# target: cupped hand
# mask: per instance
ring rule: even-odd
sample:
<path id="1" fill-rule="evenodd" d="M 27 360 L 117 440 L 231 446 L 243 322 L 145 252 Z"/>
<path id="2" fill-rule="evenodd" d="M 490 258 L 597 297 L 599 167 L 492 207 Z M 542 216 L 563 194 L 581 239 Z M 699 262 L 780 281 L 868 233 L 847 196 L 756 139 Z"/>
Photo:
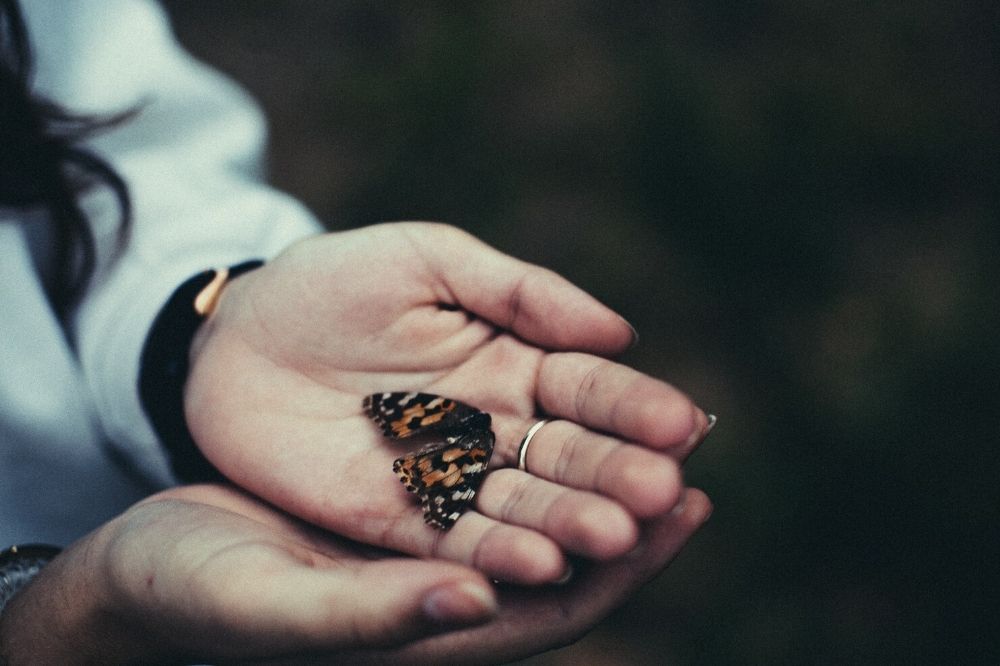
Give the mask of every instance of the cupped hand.
<path id="1" fill-rule="evenodd" d="M 641 521 L 667 513 L 679 500 L 683 486 L 677 462 L 702 438 L 709 423 L 704 413 L 673 387 L 606 359 L 633 344 L 634 332 L 622 318 L 552 272 L 508 257 L 450 226 L 427 223 L 397 223 L 314 237 L 296 245 L 268 264 L 231 282 L 195 341 L 184 406 L 192 434 L 209 460 L 232 481 L 303 519 L 362 542 L 410 554 L 443 558 L 469 564 L 495 579 L 524 583 L 552 582 L 564 574 L 567 553 L 603 561 L 620 556 L 636 545 Z M 362 411 L 362 398 L 371 392 L 416 390 L 453 397 L 491 413 L 497 440 L 493 460 L 475 504 L 447 533 L 424 525 L 420 509 L 392 473 L 392 461 L 414 446 L 385 439 Z M 525 432 L 541 415 L 553 420 L 532 439 L 525 472 L 517 469 L 517 447 Z"/>
<path id="2" fill-rule="evenodd" d="M 174 488 L 144 501 L 68 548 L 12 600 L 0 618 L 0 660 L 4 663 L 165 663 L 329 662 L 333 658 L 358 663 L 496 663 L 562 645 L 579 636 L 670 560 L 708 515 L 709 505 L 702 493 L 689 491 L 683 508 L 651 523 L 642 537 L 642 547 L 617 562 L 596 566 L 565 586 L 496 590 L 480 573 L 461 564 L 402 556 L 344 540 L 299 521 L 230 486 L 204 485 Z"/>
<path id="3" fill-rule="evenodd" d="M 456 563 L 390 555 L 325 534 L 227 485 L 180 486 L 145 500 L 67 549 L 6 608 L 0 628 L 0 661 L 13 663 L 197 663 L 279 657 L 313 651 L 385 648 L 455 627 L 485 622 L 496 614 L 495 594 L 482 574 Z"/>

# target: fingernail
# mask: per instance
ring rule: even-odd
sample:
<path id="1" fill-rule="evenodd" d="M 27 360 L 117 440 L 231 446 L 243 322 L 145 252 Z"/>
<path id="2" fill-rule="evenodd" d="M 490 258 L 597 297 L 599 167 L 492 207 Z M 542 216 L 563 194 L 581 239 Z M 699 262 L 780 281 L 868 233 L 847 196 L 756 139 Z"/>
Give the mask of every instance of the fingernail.
<path id="1" fill-rule="evenodd" d="M 574 568 L 571 563 L 567 563 L 566 567 L 563 573 L 560 578 L 554 581 L 553 585 L 564 585 L 570 582 L 574 575 Z"/>
<path id="2" fill-rule="evenodd" d="M 636 328 L 629 322 L 622 317 L 622 321 L 628 326 L 631 331 L 632 336 L 632 340 L 629 346 L 629 349 L 636 347 L 639 341 L 639 334 Z"/>
<path id="3" fill-rule="evenodd" d="M 497 602 L 491 591 L 472 582 L 463 582 L 443 586 L 433 590 L 424 598 L 423 609 L 426 617 L 437 623 L 463 625 L 481 622 L 495 615 L 497 611 Z"/>
<path id="4" fill-rule="evenodd" d="M 707 424 L 700 430 L 693 431 L 684 445 L 685 450 L 690 449 L 697 446 L 705 439 L 715 426 L 717 422 L 717 417 L 713 414 L 706 414 Z"/>
<path id="5" fill-rule="evenodd" d="M 677 502 L 670 512 L 670 516 L 679 516 L 684 513 L 685 507 L 687 490 L 683 488 Z"/>

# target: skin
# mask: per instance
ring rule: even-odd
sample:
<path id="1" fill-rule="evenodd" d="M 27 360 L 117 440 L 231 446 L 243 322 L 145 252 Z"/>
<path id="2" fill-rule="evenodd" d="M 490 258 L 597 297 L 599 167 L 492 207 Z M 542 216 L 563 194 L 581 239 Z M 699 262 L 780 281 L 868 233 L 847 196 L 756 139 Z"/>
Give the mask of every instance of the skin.
<path id="1" fill-rule="evenodd" d="M 146 500 L 67 549 L 12 601 L 0 618 L 0 664 L 197 663 L 326 663 L 334 659 L 350 663 L 456 663 L 481 664 L 506 662 L 574 641 L 669 562 L 707 517 L 711 507 L 702 493 L 688 490 L 682 507 L 645 525 L 639 547 L 618 560 L 585 568 L 566 585 L 529 588 L 495 587 L 473 568 L 440 560 L 423 560 L 361 546 L 315 529 L 229 486 L 177 487 Z"/>
<path id="2" fill-rule="evenodd" d="M 231 281 L 194 341 L 184 407 L 192 433 L 207 457 L 242 490 L 218 485 L 177 487 L 145 500 L 64 551 L 6 608 L 0 619 L 0 663 L 312 663 L 337 658 L 356 663 L 494 663 L 516 659 L 574 641 L 666 565 L 711 513 L 704 493 L 684 488 L 679 465 L 708 432 L 708 418 L 685 395 L 669 385 L 607 359 L 634 343 L 634 331 L 622 318 L 550 271 L 509 258 L 450 226 L 424 223 L 399 223 L 315 237 L 293 246 L 266 266 Z M 489 472 L 471 509 L 447 533 L 425 526 L 419 508 L 391 473 L 392 460 L 413 447 L 386 440 L 360 409 L 364 394 L 414 389 L 455 397 L 491 413 L 497 441 Z M 518 443 L 541 415 L 554 419 L 533 438 L 525 472 L 516 469 Z M 586 561 L 564 585 L 570 556 Z"/>
<path id="3" fill-rule="evenodd" d="M 629 348 L 635 331 L 618 315 L 551 271 L 508 257 L 453 227 L 428 223 L 396 223 L 316 237 L 294 246 L 264 267 L 236 279 L 223 291 L 218 307 L 195 339 L 185 409 L 192 433 L 207 458 L 238 485 L 309 522 L 364 543 L 422 557 L 436 557 L 467 564 L 495 579 L 526 584 L 552 582 L 564 574 L 567 554 L 605 561 L 622 556 L 637 544 L 640 521 L 669 512 L 684 489 L 678 461 L 704 436 L 708 421 L 704 413 L 676 388 L 605 358 Z M 361 411 L 362 398 L 369 392 L 419 390 L 462 400 L 491 413 L 498 443 L 475 505 L 447 533 L 426 527 L 419 509 L 391 472 L 392 461 L 415 445 L 388 441 Z M 556 421 L 539 430 L 528 451 L 528 474 L 516 469 L 518 443 L 541 413 Z"/>

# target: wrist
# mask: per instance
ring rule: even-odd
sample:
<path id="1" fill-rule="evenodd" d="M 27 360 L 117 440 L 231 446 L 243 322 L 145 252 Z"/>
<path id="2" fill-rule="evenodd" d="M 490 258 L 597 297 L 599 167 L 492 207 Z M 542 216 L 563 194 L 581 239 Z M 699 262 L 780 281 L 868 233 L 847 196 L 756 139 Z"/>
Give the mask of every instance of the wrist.
<path id="1" fill-rule="evenodd" d="M 110 589 L 104 579 L 102 563 L 95 544 L 96 535 L 92 534 L 78 542 L 56 557 L 28 584 L 13 597 L 0 615 L 0 663 L 11 666 L 22 664 L 53 663 L 67 664 L 86 663 L 121 663 L 143 658 L 142 651 L 134 637 L 126 637 L 119 623 L 112 621 Z"/>
<path id="2" fill-rule="evenodd" d="M 142 352 L 139 385 L 140 400 L 152 426 L 169 456 L 176 477 L 184 482 L 219 481 L 222 477 L 200 452 L 187 426 L 184 405 L 184 389 L 189 371 L 193 344 L 206 319 L 215 307 L 227 281 L 261 265 L 262 261 L 249 261 L 231 268 L 204 271 L 185 281 L 168 300 L 153 323 Z"/>
<path id="3" fill-rule="evenodd" d="M 213 287 L 208 287 L 199 295 L 196 306 L 201 314 L 202 318 L 200 323 L 192 336 L 188 353 L 188 380 L 193 375 L 197 361 L 206 347 L 207 342 L 218 329 L 218 321 L 229 319 L 228 312 L 234 308 L 226 306 L 231 301 L 241 302 L 238 293 L 248 282 L 252 282 L 255 276 L 251 275 L 244 277 L 245 269 L 237 272 L 227 274 L 226 279 L 222 282 Z M 235 305 L 237 310 L 241 306 Z"/>
<path id="4" fill-rule="evenodd" d="M 29 544 L 10 547 L 4 551 L 0 552 L 0 613 L 19 591 L 38 575 L 42 568 L 60 553 L 60 549 L 55 546 L 40 544 Z"/>

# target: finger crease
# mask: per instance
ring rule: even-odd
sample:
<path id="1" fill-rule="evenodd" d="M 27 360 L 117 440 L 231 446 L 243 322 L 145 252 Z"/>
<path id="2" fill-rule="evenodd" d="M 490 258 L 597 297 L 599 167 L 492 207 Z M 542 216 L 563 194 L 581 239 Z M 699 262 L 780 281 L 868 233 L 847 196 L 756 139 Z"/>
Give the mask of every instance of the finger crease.
<path id="1" fill-rule="evenodd" d="M 511 330 L 515 330 L 515 325 L 521 314 L 522 303 L 524 295 L 524 286 L 529 275 L 529 271 L 525 271 L 518 279 L 516 283 L 512 286 L 508 299 L 508 305 L 507 310 L 510 314 L 508 320 L 507 328 Z"/>
<path id="2" fill-rule="evenodd" d="M 512 515 L 517 507 L 528 495 L 527 487 L 531 480 L 529 476 L 525 475 L 525 477 L 522 481 L 518 482 L 507 498 L 503 503 L 500 510 L 500 517 L 503 522 L 512 522 L 508 520 Z"/>
<path id="3" fill-rule="evenodd" d="M 589 396 L 597 383 L 597 379 L 601 371 L 601 363 L 595 363 L 588 371 L 580 383 L 574 401 L 575 416 L 573 420 L 578 422 L 582 421 L 582 416 L 588 412 L 587 405 L 589 401 Z"/>
<path id="4" fill-rule="evenodd" d="M 601 456 L 600 461 L 592 473 L 592 483 L 591 487 L 601 492 L 605 492 L 605 488 L 615 488 L 614 484 L 609 479 L 607 474 L 618 471 L 618 467 L 611 463 L 610 459 L 619 451 L 614 446 Z"/>
<path id="5" fill-rule="evenodd" d="M 493 532 L 499 529 L 501 525 L 493 525 L 481 536 L 471 554 L 471 558 L 470 562 L 472 566 L 478 569 L 485 570 L 485 566 L 480 562 L 484 547 L 490 536 Z"/>
<path id="6" fill-rule="evenodd" d="M 434 533 L 431 544 L 430 551 L 433 557 L 440 557 L 443 540 L 448 533 L 448 532 L 440 530 L 434 530 Z"/>
<path id="7" fill-rule="evenodd" d="M 577 456 L 577 450 L 582 446 L 581 439 L 583 431 L 581 430 L 572 433 L 563 440 L 554 468 L 554 480 L 559 483 L 569 483 L 571 475 L 570 471 Z"/>

